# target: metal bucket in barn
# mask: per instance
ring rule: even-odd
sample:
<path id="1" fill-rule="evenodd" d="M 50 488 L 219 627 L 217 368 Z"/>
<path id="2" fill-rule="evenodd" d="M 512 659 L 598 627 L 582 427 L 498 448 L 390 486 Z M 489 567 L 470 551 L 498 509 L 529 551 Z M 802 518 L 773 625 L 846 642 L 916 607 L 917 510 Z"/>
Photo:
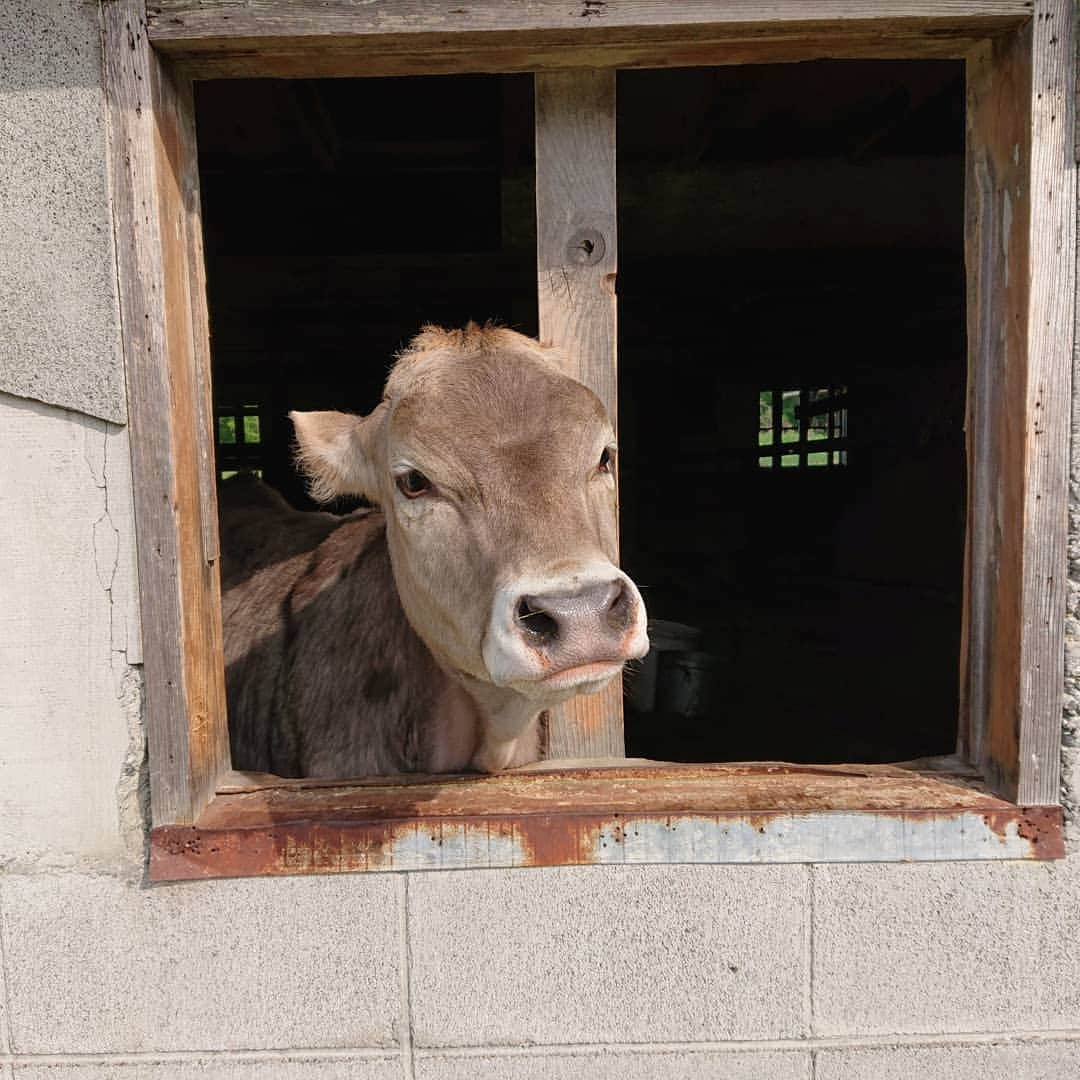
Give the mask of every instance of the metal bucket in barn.
<path id="1" fill-rule="evenodd" d="M 665 657 L 657 687 L 657 708 L 660 712 L 692 717 L 704 716 L 710 713 L 712 708 L 716 678 L 716 658 L 711 654 L 698 651 L 686 651 L 671 654 Z"/>
<path id="2" fill-rule="evenodd" d="M 662 657 L 667 653 L 689 652 L 695 649 L 702 633 L 699 628 L 680 623 L 661 620 L 650 620 L 648 626 L 651 650 L 639 664 L 631 666 L 626 675 L 625 682 L 627 701 L 637 712 L 650 713 L 656 708 L 657 688 L 660 677 Z"/>

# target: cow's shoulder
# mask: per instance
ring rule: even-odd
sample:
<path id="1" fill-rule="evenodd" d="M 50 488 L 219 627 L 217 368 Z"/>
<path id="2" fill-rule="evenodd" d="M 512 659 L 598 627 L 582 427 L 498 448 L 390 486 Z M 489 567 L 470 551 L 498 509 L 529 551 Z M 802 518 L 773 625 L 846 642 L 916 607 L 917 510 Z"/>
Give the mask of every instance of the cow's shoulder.
<path id="1" fill-rule="evenodd" d="M 314 556 L 327 541 L 335 537 L 330 548 L 341 557 L 352 546 L 354 556 L 383 530 L 383 517 L 378 510 L 362 509 L 347 515 L 296 510 L 274 489 L 257 478 L 241 474 L 221 484 L 218 495 L 223 587 L 227 589 L 243 581 L 254 573 L 276 567 L 293 569 L 285 577 L 292 579 L 302 567 L 310 566 L 309 557 Z"/>

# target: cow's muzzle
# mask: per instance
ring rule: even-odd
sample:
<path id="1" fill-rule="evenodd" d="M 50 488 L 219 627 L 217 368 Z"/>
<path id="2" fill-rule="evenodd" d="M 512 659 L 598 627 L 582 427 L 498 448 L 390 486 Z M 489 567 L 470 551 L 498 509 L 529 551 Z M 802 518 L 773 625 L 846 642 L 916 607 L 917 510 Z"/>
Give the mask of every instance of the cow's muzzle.
<path id="1" fill-rule="evenodd" d="M 634 582 L 610 563 L 585 568 L 578 573 L 516 581 L 498 591 L 484 647 L 484 657 L 493 681 L 499 684 L 530 684 L 522 690 L 537 696 L 597 691 L 618 673 L 625 661 L 643 656 L 648 647 L 644 606 Z"/>

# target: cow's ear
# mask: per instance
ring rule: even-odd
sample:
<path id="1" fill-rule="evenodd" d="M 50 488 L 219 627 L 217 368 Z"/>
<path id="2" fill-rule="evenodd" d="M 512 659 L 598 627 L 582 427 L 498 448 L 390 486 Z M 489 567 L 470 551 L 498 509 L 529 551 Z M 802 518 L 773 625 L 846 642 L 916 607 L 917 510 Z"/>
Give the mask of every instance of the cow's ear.
<path id="1" fill-rule="evenodd" d="M 296 436 L 296 458 L 299 468 L 308 479 L 310 497 L 320 502 L 327 502 L 344 495 L 362 496 L 372 502 L 379 502 L 376 462 L 373 458 L 377 431 L 381 426 L 385 407 L 381 406 L 366 418 L 334 411 L 290 412 Z"/>

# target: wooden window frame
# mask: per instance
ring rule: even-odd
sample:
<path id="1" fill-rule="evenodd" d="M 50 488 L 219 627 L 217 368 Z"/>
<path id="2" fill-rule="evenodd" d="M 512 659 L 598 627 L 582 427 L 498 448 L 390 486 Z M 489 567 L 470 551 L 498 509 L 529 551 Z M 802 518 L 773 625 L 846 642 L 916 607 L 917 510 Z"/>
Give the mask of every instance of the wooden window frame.
<path id="1" fill-rule="evenodd" d="M 702 0 L 510 3 L 476 0 L 466 6 L 410 0 L 359 6 L 346 0 L 268 0 L 249 6 L 228 0 L 112 0 L 102 5 L 120 307 L 128 383 L 143 632 L 152 814 L 150 877 L 157 880 L 273 873 L 537 864 L 1058 857 L 1064 853 L 1059 795 L 1070 385 L 1075 266 L 1075 169 L 1071 127 L 1074 18 L 1070 0 L 797 0 Z M 262 778 L 231 773 L 225 713 L 208 339 L 192 91 L 194 78 L 337 77 L 481 72 L 534 72 L 537 89 L 538 282 L 541 335 L 582 357 L 577 373 L 615 410 L 614 79 L 617 68 L 794 62 L 822 58 L 963 58 L 967 74 L 966 232 L 969 358 L 967 433 L 970 469 L 958 755 L 944 767 L 693 765 L 616 762 L 604 768 L 561 762 L 494 777 L 410 777 L 349 783 Z M 553 755 L 622 756 L 618 695 L 572 702 L 550 728 Z"/>

